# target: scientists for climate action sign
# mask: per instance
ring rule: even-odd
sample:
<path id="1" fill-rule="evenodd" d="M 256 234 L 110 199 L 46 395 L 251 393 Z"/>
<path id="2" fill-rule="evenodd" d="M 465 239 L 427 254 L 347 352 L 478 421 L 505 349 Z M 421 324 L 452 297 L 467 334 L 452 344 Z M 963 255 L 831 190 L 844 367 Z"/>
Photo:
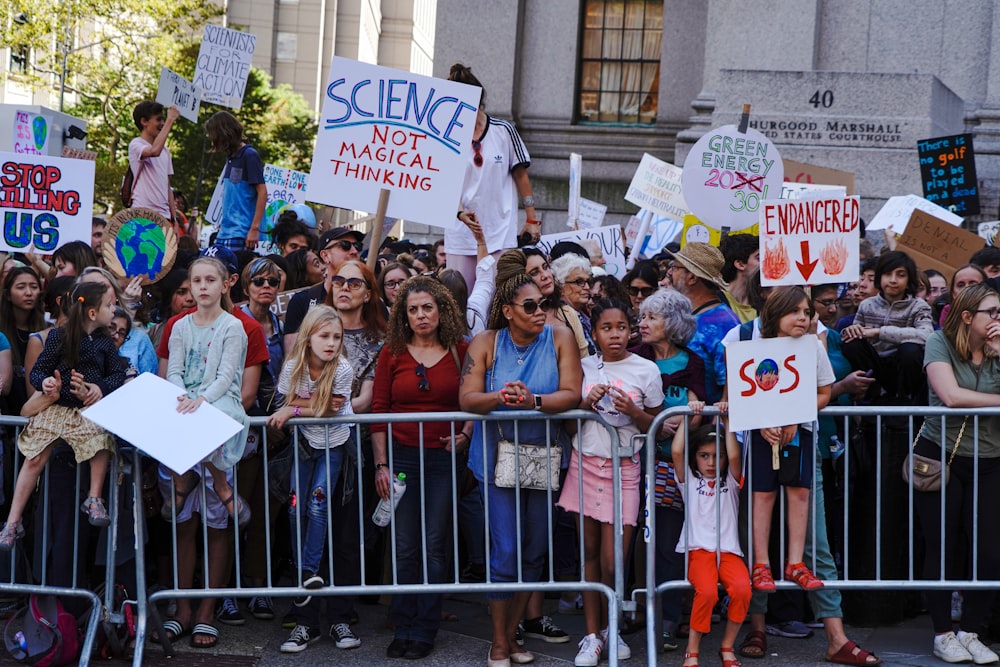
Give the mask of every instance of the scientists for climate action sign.
<path id="1" fill-rule="evenodd" d="M 374 213 L 381 188 L 390 190 L 387 216 L 448 228 L 456 222 L 454 213 L 459 201 L 481 92 L 480 88 L 334 57 L 322 111 L 306 197 L 309 201 Z"/>
<path id="2" fill-rule="evenodd" d="M 3 218 L 3 234 L 0 240 L 0 250 L 23 252 L 30 245 L 40 252 L 49 253 L 58 247 L 72 241 L 83 241 L 90 245 L 95 169 L 94 161 L 37 155 L 22 155 L 0 152 L 0 214 Z"/>

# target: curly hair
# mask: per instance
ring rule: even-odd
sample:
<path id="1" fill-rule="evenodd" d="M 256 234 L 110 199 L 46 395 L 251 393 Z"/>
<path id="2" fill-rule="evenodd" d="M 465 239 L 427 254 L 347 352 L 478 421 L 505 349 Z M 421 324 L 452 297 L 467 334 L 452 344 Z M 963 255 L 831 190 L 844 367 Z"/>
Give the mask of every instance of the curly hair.
<path id="1" fill-rule="evenodd" d="M 405 281 L 400 287 L 390 313 L 386 342 L 393 354 L 400 354 L 405 351 L 408 343 L 412 341 L 413 332 L 409 325 L 406 300 L 410 294 L 423 293 L 429 294 L 434 300 L 438 308 L 439 318 L 437 333 L 438 340 L 446 349 L 455 346 L 462 340 L 467 328 L 464 323 L 464 318 L 449 290 L 437 279 L 425 276 L 414 276 Z"/>
<path id="2" fill-rule="evenodd" d="M 533 279 L 524 272 L 506 277 L 505 282 L 499 283 L 494 295 L 486 328 L 497 330 L 504 328 L 509 324 L 503 312 L 503 306 L 512 304 L 519 290 L 526 285 L 535 285 Z"/>

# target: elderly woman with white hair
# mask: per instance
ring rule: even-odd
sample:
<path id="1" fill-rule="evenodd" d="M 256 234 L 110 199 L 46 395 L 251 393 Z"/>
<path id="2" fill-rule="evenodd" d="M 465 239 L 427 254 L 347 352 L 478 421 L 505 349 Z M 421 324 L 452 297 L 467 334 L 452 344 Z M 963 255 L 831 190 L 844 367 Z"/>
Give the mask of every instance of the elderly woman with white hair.
<path id="1" fill-rule="evenodd" d="M 570 253 L 563 255 L 551 262 L 551 269 L 554 280 L 559 290 L 563 303 L 571 307 L 574 313 L 566 313 L 566 308 L 562 309 L 569 320 L 574 314 L 580 320 L 584 341 L 579 340 L 582 357 L 586 357 L 594 349 L 590 336 L 591 325 L 588 311 L 590 296 L 591 265 L 589 260 L 579 255 Z"/>
<path id="2" fill-rule="evenodd" d="M 703 360 L 686 346 L 693 336 L 697 327 L 689 299 L 674 289 L 660 289 L 644 299 L 639 307 L 639 327 L 642 343 L 632 351 L 656 363 L 661 375 L 664 397 L 663 409 L 687 406 L 690 401 L 706 401 L 705 372 Z M 656 538 L 657 550 L 655 566 L 657 583 L 681 579 L 684 574 L 684 555 L 674 551 L 683 527 L 684 511 L 682 498 L 677 486 L 671 454 L 671 441 L 676 430 L 683 422 L 683 415 L 666 419 L 657 440 L 657 463 L 655 481 Z M 673 589 L 664 593 L 662 600 L 662 645 L 665 650 L 677 649 L 677 631 L 681 614 L 680 590 Z M 692 417 L 692 426 L 696 426 L 698 417 Z"/>

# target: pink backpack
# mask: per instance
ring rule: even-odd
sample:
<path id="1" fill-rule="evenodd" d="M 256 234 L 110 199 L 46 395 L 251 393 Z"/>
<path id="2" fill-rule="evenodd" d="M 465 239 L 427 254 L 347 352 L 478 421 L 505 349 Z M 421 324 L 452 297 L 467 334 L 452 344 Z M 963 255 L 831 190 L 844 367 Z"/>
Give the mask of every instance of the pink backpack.
<path id="1" fill-rule="evenodd" d="M 28 604 L 8 620 L 4 628 L 4 642 L 9 654 L 19 661 L 39 667 L 56 667 L 75 663 L 80 653 L 81 643 L 76 618 L 65 609 L 58 598 L 54 596 L 31 595 Z"/>

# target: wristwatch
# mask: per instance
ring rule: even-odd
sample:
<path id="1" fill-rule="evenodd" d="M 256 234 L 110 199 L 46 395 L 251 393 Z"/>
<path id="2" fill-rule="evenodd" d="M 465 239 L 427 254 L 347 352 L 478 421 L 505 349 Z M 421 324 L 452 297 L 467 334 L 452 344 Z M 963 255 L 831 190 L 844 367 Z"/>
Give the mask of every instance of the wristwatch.
<path id="1" fill-rule="evenodd" d="M 542 396 L 535 393 L 534 398 L 534 410 L 542 410 Z"/>

